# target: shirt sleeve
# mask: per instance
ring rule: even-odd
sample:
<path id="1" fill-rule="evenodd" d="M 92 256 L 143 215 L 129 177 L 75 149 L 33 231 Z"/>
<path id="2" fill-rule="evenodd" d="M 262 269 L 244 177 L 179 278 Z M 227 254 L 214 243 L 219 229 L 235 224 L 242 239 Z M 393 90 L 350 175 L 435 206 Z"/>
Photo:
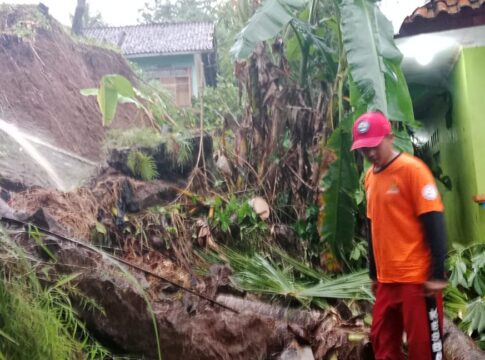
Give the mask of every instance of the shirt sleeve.
<path id="1" fill-rule="evenodd" d="M 415 211 L 417 216 L 430 212 L 443 212 L 444 209 L 440 195 L 433 176 L 430 170 L 425 163 L 419 160 L 412 169 L 411 178 L 411 191 L 414 203 Z"/>

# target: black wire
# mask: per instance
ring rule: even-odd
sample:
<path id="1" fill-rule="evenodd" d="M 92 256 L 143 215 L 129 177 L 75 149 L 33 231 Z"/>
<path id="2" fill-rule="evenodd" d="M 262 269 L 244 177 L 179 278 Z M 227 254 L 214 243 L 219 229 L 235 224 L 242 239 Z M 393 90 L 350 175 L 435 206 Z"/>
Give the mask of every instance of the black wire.
<path id="1" fill-rule="evenodd" d="M 138 266 L 127 261 L 112 255 L 108 253 L 102 252 L 114 260 L 133 268 L 155 277 L 168 283 L 184 291 L 196 296 L 209 302 L 214 305 L 217 305 L 221 307 L 234 313 L 239 314 L 239 311 L 238 311 L 207 297 L 207 296 L 200 294 L 193 290 L 180 285 L 157 274 L 151 271 Z M 94 248 L 90 245 L 74 239 L 55 233 L 51 231 L 27 222 L 2 216 L 0 220 L 3 222 L 6 222 L 19 225 L 26 227 L 32 226 L 44 233 L 55 237 L 61 240 L 64 240 L 70 242 L 94 252 L 100 252 L 101 250 Z"/>

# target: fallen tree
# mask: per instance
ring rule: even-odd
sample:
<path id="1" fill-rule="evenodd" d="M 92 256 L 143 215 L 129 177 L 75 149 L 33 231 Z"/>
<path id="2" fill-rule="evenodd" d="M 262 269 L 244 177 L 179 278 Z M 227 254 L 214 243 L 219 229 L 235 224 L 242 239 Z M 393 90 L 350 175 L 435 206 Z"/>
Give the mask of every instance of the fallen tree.
<path id="1" fill-rule="evenodd" d="M 315 359 L 328 359 L 335 355 L 338 359 L 361 360 L 373 358 L 368 336 L 368 330 L 358 318 L 344 321 L 338 312 L 332 310 L 325 312 L 283 308 L 277 305 L 219 293 L 228 283 L 230 272 L 219 269 L 211 271 L 212 277 L 198 278 L 184 272 L 160 254 L 148 271 L 140 271 L 144 261 L 133 267 L 127 266 L 87 244 L 81 246 L 62 237 L 45 236 L 42 245 L 33 243 L 26 232 L 18 241 L 38 262 L 47 260 L 46 247 L 57 260 L 52 264 L 59 274 L 79 274 L 75 280 L 75 285 L 83 295 L 93 300 L 98 306 L 94 309 L 80 306 L 79 310 L 83 319 L 100 340 L 119 352 L 149 358 L 157 358 L 159 346 L 164 359 L 177 359 L 184 358 L 196 360 L 223 359 L 283 359 L 286 350 L 307 344 L 311 345 Z M 468 336 L 464 335 L 451 321 L 445 321 L 444 346 L 447 360 L 470 360 L 481 359 L 485 356 Z M 194 291 L 214 299 L 225 308 L 168 284 L 151 274 L 157 274 L 171 279 L 182 286 L 193 286 Z M 18 228 L 10 228 L 11 232 L 18 234 Z M 136 259 L 132 258 L 129 262 L 135 263 Z"/>

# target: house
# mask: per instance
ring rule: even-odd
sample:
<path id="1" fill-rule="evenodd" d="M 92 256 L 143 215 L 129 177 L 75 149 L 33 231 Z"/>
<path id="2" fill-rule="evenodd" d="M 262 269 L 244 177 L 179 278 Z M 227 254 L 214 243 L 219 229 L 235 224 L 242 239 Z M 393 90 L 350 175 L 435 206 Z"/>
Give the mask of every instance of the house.
<path id="1" fill-rule="evenodd" d="M 396 43 L 404 54 L 403 67 L 413 101 L 415 117 L 425 125 L 415 133 L 416 143 L 421 145 L 422 153 L 438 179 L 446 209 L 445 213 L 450 241 L 466 244 L 485 241 L 485 96 L 485 0 L 433 0 L 418 8 L 405 19 L 396 38 Z"/>
<path id="2" fill-rule="evenodd" d="M 175 23 L 147 24 L 143 25 L 114 27 L 100 27 L 84 29 L 82 35 L 115 45 L 120 48 L 123 55 L 142 69 L 145 80 L 159 80 L 165 88 L 171 92 L 177 106 L 190 106 L 192 98 L 198 96 L 199 89 L 207 85 L 214 86 L 216 81 L 215 28 L 213 22 L 179 22 Z"/>

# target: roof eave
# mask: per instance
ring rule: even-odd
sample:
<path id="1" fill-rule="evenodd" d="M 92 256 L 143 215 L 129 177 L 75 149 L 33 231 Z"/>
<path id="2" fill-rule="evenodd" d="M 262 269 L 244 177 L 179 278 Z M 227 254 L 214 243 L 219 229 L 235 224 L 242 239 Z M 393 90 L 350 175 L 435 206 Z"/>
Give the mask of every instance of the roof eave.
<path id="1" fill-rule="evenodd" d="M 196 54 L 201 54 L 214 52 L 214 49 L 210 49 L 208 50 L 184 51 L 182 52 L 170 52 L 148 53 L 143 53 L 129 54 L 123 53 L 123 57 L 124 56 L 129 59 L 132 58 L 154 57 L 163 56 L 187 55 Z"/>

